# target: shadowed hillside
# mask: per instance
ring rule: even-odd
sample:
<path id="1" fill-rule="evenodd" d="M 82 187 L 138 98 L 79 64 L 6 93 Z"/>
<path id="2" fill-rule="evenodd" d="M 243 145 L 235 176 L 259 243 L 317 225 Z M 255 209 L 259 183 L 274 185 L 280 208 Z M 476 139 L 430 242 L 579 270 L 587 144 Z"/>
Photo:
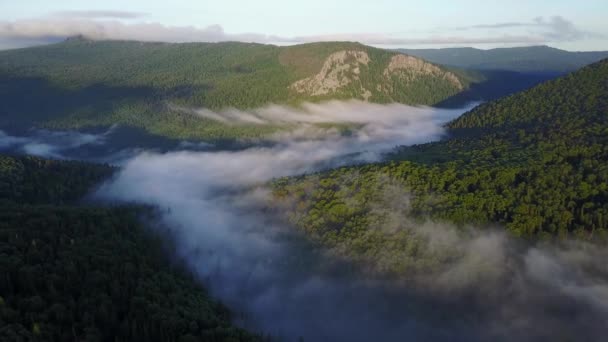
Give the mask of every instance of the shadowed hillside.
<path id="1" fill-rule="evenodd" d="M 119 123 L 143 128 L 151 132 L 173 137 L 215 139 L 262 136 L 274 131 L 276 127 L 248 127 L 228 126 L 173 110 L 170 105 L 219 110 L 227 108 L 254 108 L 273 103 L 296 105 L 305 101 L 315 102 L 333 99 L 357 99 L 381 103 L 396 102 L 421 105 L 436 104 L 466 89 L 469 81 L 459 74 L 416 58 L 355 43 L 343 42 L 316 43 L 286 47 L 232 42 L 175 44 L 122 41 L 96 41 L 77 38 L 53 45 L 0 52 L 0 95 L 8 101 L 2 102 L 0 125 L 44 126 L 54 128 L 75 128 Z"/>
<path id="2" fill-rule="evenodd" d="M 470 48 L 419 49 L 399 49 L 398 51 L 422 58 L 435 63 L 469 69 L 513 71 L 524 73 L 566 73 L 608 57 L 608 51 L 578 52 L 571 52 L 545 46 L 533 46 L 529 47 L 501 48 L 485 50 Z"/>
<path id="3" fill-rule="evenodd" d="M 0 341 L 49 340 L 86 340 L 107 341 L 111 340 L 184 341 L 198 340 L 213 341 L 253 341 L 259 338 L 231 325 L 229 311 L 219 303 L 212 300 L 187 272 L 164 256 L 168 245 L 162 242 L 161 237 L 141 225 L 141 216 L 146 214 L 146 209 L 134 207 L 107 208 L 83 206 L 77 202 L 96 184 L 111 175 L 115 170 L 109 166 L 49 160 L 37 158 L 0 156 L 0 311 Z"/>

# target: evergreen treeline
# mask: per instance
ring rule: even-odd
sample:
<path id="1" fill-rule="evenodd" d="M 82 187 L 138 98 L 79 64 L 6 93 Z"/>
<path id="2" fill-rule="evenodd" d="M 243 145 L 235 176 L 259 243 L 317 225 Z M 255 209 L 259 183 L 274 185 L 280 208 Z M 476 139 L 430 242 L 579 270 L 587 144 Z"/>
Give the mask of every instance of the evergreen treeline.
<path id="1" fill-rule="evenodd" d="M 105 165 L 99 165 L 76 161 L 58 161 L 29 156 L 12 157 L 0 155 L 0 200 L 10 203 L 17 204 L 45 205 L 50 204 L 59 205 L 73 202 L 80 199 L 96 184 L 110 176 L 115 171 L 112 167 Z"/>
<path id="2" fill-rule="evenodd" d="M 343 168 L 297 178 L 276 180 L 275 195 L 291 205 L 290 220 L 315 239 L 355 258 L 374 260 L 377 268 L 397 272 L 429 262 L 435 262 L 441 255 L 425 255 L 426 251 L 419 248 L 423 241 L 407 227 L 417 223 L 403 218 L 430 218 L 462 225 L 469 224 L 488 226 L 498 223 L 517 236 L 536 239 L 557 239 L 574 236 L 585 240 L 606 240 L 608 236 L 608 96 L 608 59 L 572 74 L 507 98 L 482 105 L 449 124 L 451 138 L 441 142 L 397 149 L 385 163 Z"/>
<path id="3" fill-rule="evenodd" d="M 104 208 L 77 206 L 73 202 L 83 197 L 90 188 L 114 171 L 110 167 L 83 163 L 46 160 L 30 157 L 14 157 L 0 156 L 0 279 L 0 341 L 11 341 L 223 341 L 259 340 L 259 338 L 231 325 L 229 312 L 219 302 L 213 301 L 188 273 L 168 261 L 165 255 L 166 249 L 160 238 L 140 225 L 140 215 L 145 214 L 145 209 L 128 207 Z"/>

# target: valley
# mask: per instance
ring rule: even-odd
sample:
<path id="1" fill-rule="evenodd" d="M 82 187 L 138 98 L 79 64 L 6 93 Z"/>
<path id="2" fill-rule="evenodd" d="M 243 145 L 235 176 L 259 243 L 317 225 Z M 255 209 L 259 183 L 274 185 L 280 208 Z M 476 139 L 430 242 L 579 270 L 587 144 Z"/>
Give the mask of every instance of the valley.
<path id="1" fill-rule="evenodd" d="M 324 42 L 278 45 L 238 42 L 179 43 L 99 39 L 76 36 L 57 43 L 0 52 L 0 340 L 175 341 L 390 341 L 406 339 L 432 341 L 598 341 L 605 333 L 608 304 L 608 269 L 605 264 L 608 232 L 608 61 L 602 52 L 576 53 L 545 47 L 491 49 L 387 50 L 352 42 Z"/>

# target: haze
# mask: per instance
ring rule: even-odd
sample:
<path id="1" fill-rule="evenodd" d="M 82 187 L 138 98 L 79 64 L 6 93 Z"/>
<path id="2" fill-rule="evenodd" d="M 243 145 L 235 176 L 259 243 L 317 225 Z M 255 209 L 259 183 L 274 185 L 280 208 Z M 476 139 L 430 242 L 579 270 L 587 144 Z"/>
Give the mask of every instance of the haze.
<path id="1" fill-rule="evenodd" d="M 102 4 L 82 3 L 63 0 L 54 2 L 40 1 L 1 2 L 0 11 L 4 14 L 0 26 L 0 47 L 5 48 L 33 45 L 60 40 L 66 37 L 80 34 L 99 39 L 125 39 L 159 41 L 221 41 L 230 40 L 285 44 L 316 41 L 339 40 L 359 41 L 366 44 L 397 48 L 470 46 L 485 48 L 510 46 L 547 45 L 569 50 L 608 50 L 608 31 L 604 24 L 604 13 L 608 13 L 608 5 L 602 0 L 583 0 L 573 5 L 570 0 L 550 1 L 471 1 L 447 2 L 438 0 L 421 2 L 388 0 L 370 3 L 354 3 L 347 1 L 306 1 L 290 2 L 289 7 L 277 0 L 257 1 L 210 1 L 178 0 L 167 9 L 162 1 L 107 1 Z M 313 26 L 310 18 L 315 18 Z"/>

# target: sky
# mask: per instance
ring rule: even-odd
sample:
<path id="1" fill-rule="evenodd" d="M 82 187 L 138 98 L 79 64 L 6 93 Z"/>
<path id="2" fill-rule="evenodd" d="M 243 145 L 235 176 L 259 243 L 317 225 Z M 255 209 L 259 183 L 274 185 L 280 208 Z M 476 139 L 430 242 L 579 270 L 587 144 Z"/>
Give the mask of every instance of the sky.
<path id="1" fill-rule="evenodd" d="M 608 0 L 461 0 L 457 1 L 439 0 L 379 0 L 369 1 L 347 0 L 315 0 L 297 1 L 275 0 L 173 0 L 169 2 L 157 0 L 107 0 L 103 1 L 37 0 L 0 0 L 0 49 L 19 47 L 59 41 L 66 37 L 81 34 L 93 39 L 124 39 L 177 42 L 194 41 L 220 41 L 231 40 L 283 44 L 328 40 L 350 40 L 376 46 L 415 48 L 429 48 L 463 46 L 486 48 L 510 46 L 547 45 L 568 50 L 608 50 Z"/>

